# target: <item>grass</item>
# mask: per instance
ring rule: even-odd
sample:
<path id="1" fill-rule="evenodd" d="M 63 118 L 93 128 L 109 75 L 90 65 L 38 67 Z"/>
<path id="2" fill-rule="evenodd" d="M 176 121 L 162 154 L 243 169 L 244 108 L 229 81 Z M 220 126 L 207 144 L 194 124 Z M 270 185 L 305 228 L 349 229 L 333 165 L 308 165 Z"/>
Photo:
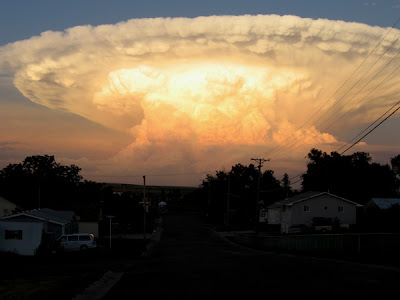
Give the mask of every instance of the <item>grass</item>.
<path id="1" fill-rule="evenodd" d="M 123 268 L 127 262 L 138 260 L 145 247 L 144 241 L 128 240 L 113 240 L 112 249 L 101 247 L 97 249 L 91 249 L 85 253 L 75 252 L 66 252 L 33 257 L 28 257 L 18 256 L 11 253 L 0 253 L 0 259 L 2 266 L 0 274 L 0 299 L 39 299 L 43 300 L 50 299 L 71 299 L 75 294 L 84 289 L 97 280 L 105 273 L 109 270 L 117 270 Z"/>

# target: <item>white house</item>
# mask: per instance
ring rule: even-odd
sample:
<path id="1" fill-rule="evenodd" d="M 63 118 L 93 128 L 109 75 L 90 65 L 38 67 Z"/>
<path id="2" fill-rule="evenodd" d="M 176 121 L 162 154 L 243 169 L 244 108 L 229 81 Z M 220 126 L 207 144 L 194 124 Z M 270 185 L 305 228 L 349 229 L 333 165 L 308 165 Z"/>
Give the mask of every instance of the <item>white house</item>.
<path id="1" fill-rule="evenodd" d="M 11 252 L 22 255 L 35 255 L 40 245 L 49 239 L 54 240 L 63 234 L 74 233 L 78 233 L 78 223 L 75 214 L 70 211 L 57 211 L 45 208 L 36 210 L 27 211 L 12 215 L 0 218 L 0 251 L 7 252 Z"/>
<path id="2" fill-rule="evenodd" d="M 281 233 L 288 233 L 290 226 L 301 224 L 311 227 L 314 218 L 337 218 L 341 225 L 351 225 L 356 224 L 357 208 L 363 206 L 347 199 L 325 192 L 316 192 L 312 191 L 296 195 L 281 201 L 279 201 L 268 207 L 268 223 L 271 224 L 281 224 Z"/>

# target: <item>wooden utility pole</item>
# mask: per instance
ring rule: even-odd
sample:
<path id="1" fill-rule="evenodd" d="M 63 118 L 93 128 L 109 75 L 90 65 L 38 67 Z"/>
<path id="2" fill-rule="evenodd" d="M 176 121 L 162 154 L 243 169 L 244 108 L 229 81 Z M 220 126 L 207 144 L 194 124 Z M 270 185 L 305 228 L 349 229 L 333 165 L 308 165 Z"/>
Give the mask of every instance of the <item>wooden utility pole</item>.
<path id="1" fill-rule="evenodd" d="M 144 216 L 143 214 L 144 222 L 143 224 L 144 226 L 143 230 L 144 234 L 144 241 L 146 238 L 146 210 L 147 206 L 146 199 L 146 176 L 143 176 L 143 183 L 144 181 L 143 190 L 143 208 Z"/>
<path id="2" fill-rule="evenodd" d="M 255 224 L 255 228 L 257 232 L 258 217 L 259 211 L 259 202 L 260 186 L 261 170 L 262 166 L 265 162 L 270 161 L 270 159 L 258 158 L 251 158 L 251 160 L 256 161 L 258 164 L 258 174 L 257 193 L 256 205 Z"/>
<path id="3" fill-rule="evenodd" d="M 40 183 L 39 181 L 38 190 L 38 200 L 39 204 L 38 202 L 38 208 L 41 209 L 41 192 Z"/>
<path id="4" fill-rule="evenodd" d="M 226 224 L 228 231 L 229 229 L 229 223 L 230 219 L 229 221 L 230 211 L 230 188 L 231 184 L 230 184 L 231 179 L 231 175 L 229 173 L 228 180 L 228 186 L 227 203 L 227 207 Z"/>

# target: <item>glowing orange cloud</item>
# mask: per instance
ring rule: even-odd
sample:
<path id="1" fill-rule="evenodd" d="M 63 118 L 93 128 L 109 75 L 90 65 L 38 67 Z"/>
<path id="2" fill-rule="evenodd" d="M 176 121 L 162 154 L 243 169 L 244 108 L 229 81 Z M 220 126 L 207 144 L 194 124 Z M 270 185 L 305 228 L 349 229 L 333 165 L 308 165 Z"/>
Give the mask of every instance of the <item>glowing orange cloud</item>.
<path id="1" fill-rule="evenodd" d="M 104 165 L 104 170 L 121 172 L 121 165 L 142 170 L 157 168 L 161 171 L 172 169 L 183 171 L 220 167 L 215 163 L 228 165 L 256 153 L 265 153 L 267 149 L 276 145 L 285 145 L 293 136 L 300 141 L 299 152 L 320 144 L 336 144 L 338 138 L 314 125 L 300 127 L 313 112 L 320 108 L 339 85 L 374 47 L 386 31 L 381 28 L 339 21 L 304 19 L 293 16 L 223 16 L 219 17 L 135 19 L 113 25 L 73 27 L 61 32 L 44 32 L 40 36 L 10 44 L 0 48 L 0 70 L 14 75 L 14 84 L 23 95 L 32 101 L 53 109 L 63 109 L 114 129 L 131 134 L 132 143 Z M 372 120 L 380 111 L 365 115 L 364 107 L 353 111 L 352 121 L 342 122 L 352 126 Z M 366 103 L 369 111 L 390 103 L 392 98 L 381 96 L 378 101 Z M 384 84 L 392 89 L 392 95 L 398 93 L 398 79 L 391 79 Z M 382 44 L 374 55 L 378 56 L 388 46 L 388 42 Z M 341 98 L 339 94 L 331 99 L 332 103 Z"/>

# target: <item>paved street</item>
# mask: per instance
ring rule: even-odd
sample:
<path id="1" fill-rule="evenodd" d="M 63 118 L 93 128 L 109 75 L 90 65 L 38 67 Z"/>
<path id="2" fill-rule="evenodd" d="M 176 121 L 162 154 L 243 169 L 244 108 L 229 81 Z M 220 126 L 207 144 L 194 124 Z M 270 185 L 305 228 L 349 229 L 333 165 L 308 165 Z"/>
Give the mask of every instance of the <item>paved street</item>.
<path id="1" fill-rule="evenodd" d="M 239 247 L 226 242 L 201 223 L 199 215 L 192 213 L 168 214 L 164 220 L 164 233 L 152 256 L 140 260 L 132 266 L 125 268 L 123 277 L 108 293 L 105 299 L 211 299 L 215 298 L 232 299 L 253 299 L 261 297 L 276 299 L 332 299 L 356 297 L 360 299 L 389 299 L 392 292 L 398 293 L 400 274 L 399 269 L 355 263 L 288 255 L 271 254 Z"/>

